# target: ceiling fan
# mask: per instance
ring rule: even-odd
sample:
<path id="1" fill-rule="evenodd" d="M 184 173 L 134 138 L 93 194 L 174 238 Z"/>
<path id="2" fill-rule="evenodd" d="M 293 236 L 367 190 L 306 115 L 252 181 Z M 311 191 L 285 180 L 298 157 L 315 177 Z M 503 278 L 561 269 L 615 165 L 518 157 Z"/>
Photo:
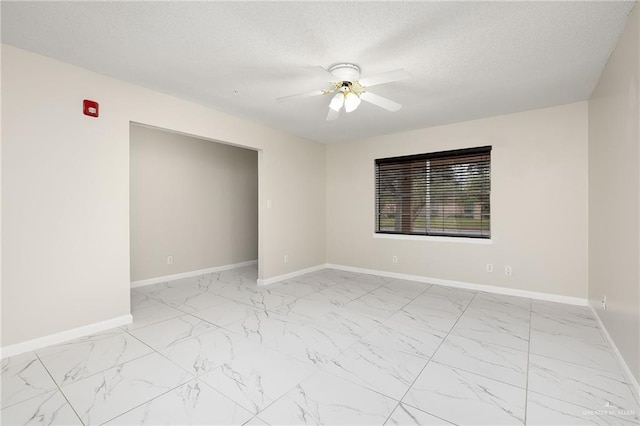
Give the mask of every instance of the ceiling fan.
<path id="1" fill-rule="evenodd" d="M 330 67 L 328 71 L 321 67 L 317 67 L 323 72 L 331 86 L 328 88 L 277 98 L 277 101 L 316 96 L 334 94 L 329 105 L 329 110 L 326 120 L 337 120 L 340 110 L 344 107 L 345 112 L 349 113 L 357 109 L 362 100 L 392 112 L 398 111 L 402 106 L 398 103 L 370 92 L 366 89 L 373 86 L 402 80 L 410 77 L 409 73 L 402 68 L 359 80 L 361 70 L 357 65 L 349 63 L 340 63 Z"/>

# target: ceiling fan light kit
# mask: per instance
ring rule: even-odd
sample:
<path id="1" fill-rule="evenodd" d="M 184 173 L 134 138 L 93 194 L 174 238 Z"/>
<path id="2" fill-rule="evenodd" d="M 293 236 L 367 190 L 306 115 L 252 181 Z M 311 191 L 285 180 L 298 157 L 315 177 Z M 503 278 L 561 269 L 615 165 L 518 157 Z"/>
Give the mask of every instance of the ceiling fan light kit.
<path id="1" fill-rule="evenodd" d="M 282 97 L 276 100 L 281 100 L 316 96 L 330 94 L 334 94 L 329 104 L 329 111 L 326 120 L 337 120 L 340 110 L 344 107 L 346 114 L 355 111 L 363 100 L 389 111 L 394 112 L 400 109 L 401 105 L 388 99 L 367 91 L 367 87 L 401 80 L 411 77 L 407 71 L 400 69 L 380 74 L 360 80 L 360 69 L 357 65 L 349 63 L 340 63 L 330 67 L 327 72 L 328 80 L 332 87 L 328 89 L 317 90 L 310 92 Z"/>
<path id="2" fill-rule="evenodd" d="M 346 114 L 347 113 L 349 113 L 357 109 L 361 102 L 359 95 L 352 92 L 349 92 L 344 94 L 345 100 L 344 105 Z"/>
<path id="3" fill-rule="evenodd" d="M 335 94 L 330 103 L 329 108 L 337 112 L 339 112 L 343 105 L 345 100 L 344 96 L 342 92 Z"/>

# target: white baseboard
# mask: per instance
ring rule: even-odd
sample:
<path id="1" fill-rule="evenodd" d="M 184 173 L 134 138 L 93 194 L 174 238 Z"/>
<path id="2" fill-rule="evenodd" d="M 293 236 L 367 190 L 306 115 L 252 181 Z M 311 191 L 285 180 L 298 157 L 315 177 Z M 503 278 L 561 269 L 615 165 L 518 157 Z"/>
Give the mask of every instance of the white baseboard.
<path id="1" fill-rule="evenodd" d="M 134 320 L 131 314 L 127 314 L 119 317 L 87 325 L 27 341 L 7 346 L 0 348 L 0 358 L 2 359 L 45 347 L 62 343 L 70 340 L 89 335 L 94 334 L 110 329 L 129 324 Z"/>
<path id="2" fill-rule="evenodd" d="M 269 285 L 278 282 L 289 279 L 294 278 L 298 276 L 313 272 L 327 268 L 326 264 L 323 264 L 312 267 L 273 277 L 266 279 L 258 279 L 257 282 L 258 285 L 263 286 Z"/>
<path id="3" fill-rule="evenodd" d="M 574 305 L 588 306 L 588 300 L 585 298 L 574 297 L 509 288 L 478 284 L 436 278 L 383 271 L 332 264 L 325 264 L 327 268 L 335 269 L 358 273 L 377 275 L 387 277 L 427 283 L 459 288 L 493 293 L 555 302 Z"/>
<path id="4" fill-rule="evenodd" d="M 613 350 L 623 371 L 626 376 L 632 390 L 635 394 L 635 397 L 640 405 L 640 385 L 620 352 L 601 319 L 596 309 L 594 309 L 593 305 L 589 304 L 589 306 L 593 313 L 596 318 L 600 328 Z"/>
<path id="5" fill-rule="evenodd" d="M 192 271 L 181 273 L 164 276 L 141 280 L 131 282 L 131 288 L 140 287 L 155 284 L 201 275 L 233 269 L 245 266 L 255 265 L 259 261 L 255 260 L 251 260 L 234 264 L 225 265 Z"/>

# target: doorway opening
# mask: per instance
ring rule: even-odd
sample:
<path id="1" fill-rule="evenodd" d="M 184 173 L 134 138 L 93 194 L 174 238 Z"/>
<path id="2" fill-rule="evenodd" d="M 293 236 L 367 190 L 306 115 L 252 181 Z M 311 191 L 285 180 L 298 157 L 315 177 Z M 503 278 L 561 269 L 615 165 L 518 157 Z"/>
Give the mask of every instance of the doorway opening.
<path id="1" fill-rule="evenodd" d="M 255 283 L 259 275 L 259 165 L 261 161 L 261 151 L 130 122 L 130 276 L 132 288 L 241 267 Z"/>

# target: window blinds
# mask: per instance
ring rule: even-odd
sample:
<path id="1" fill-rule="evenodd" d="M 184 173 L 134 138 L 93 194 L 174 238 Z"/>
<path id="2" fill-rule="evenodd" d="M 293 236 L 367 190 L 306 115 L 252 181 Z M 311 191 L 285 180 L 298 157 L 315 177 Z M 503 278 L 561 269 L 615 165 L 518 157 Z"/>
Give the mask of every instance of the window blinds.
<path id="1" fill-rule="evenodd" d="M 416 235 L 427 235 L 482 238 L 490 238 L 490 160 L 491 146 L 484 147 L 380 159 L 375 160 L 376 178 L 376 233 Z"/>

